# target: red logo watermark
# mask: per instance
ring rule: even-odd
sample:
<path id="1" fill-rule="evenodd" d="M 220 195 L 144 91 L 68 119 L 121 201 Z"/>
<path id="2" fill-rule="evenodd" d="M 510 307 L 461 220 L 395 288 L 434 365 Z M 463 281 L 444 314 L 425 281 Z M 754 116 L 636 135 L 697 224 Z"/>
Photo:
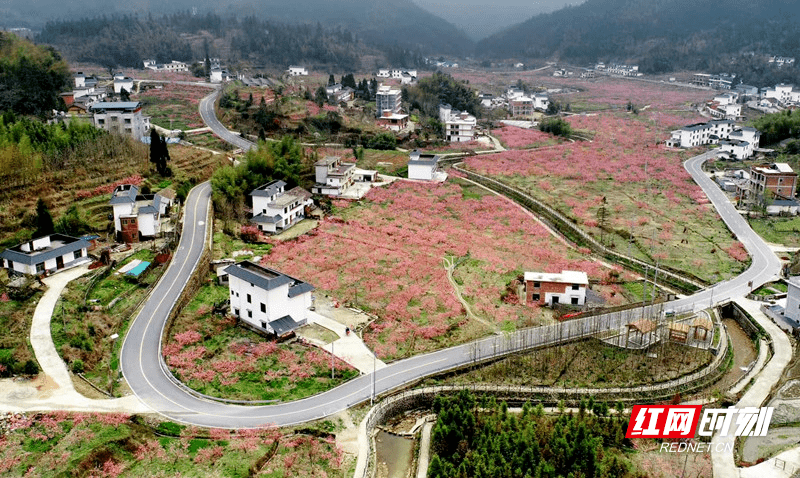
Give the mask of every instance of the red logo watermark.
<path id="1" fill-rule="evenodd" d="M 664 406 L 634 405 L 633 410 L 626 434 L 626 438 L 693 438 L 701 413 L 702 405 L 680 405 Z"/>
<path id="2" fill-rule="evenodd" d="M 710 437 L 716 430 L 722 436 L 728 436 L 731 432 L 735 436 L 766 436 L 768 431 L 774 407 L 747 407 L 740 409 L 733 407 L 722 409 L 710 409 L 702 410 L 702 405 L 634 405 L 625 438 L 691 439 L 695 437 L 695 431 L 700 436 Z"/>

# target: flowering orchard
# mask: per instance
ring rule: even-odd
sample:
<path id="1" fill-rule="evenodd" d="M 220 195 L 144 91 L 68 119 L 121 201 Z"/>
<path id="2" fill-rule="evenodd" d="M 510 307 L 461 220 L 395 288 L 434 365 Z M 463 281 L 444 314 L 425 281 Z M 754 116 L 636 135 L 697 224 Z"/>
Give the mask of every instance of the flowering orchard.
<path id="1" fill-rule="evenodd" d="M 665 135 L 653 122 L 632 119 L 631 115 L 605 113 L 592 116 L 573 116 L 568 119 L 574 129 L 594 131 L 594 141 L 567 143 L 537 150 L 511 151 L 466 159 L 467 167 L 479 173 L 495 177 L 526 191 L 556 208 L 582 226 L 598 239 L 622 252 L 698 275 L 701 279 L 713 280 L 715 275 L 732 276 L 741 270 L 747 257 L 736 247 L 730 233 L 711 206 L 702 190 L 691 178 L 682 165 L 688 153 L 668 150 L 657 143 Z"/>
<path id="2" fill-rule="evenodd" d="M 496 136 L 506 148 L 517 149 L 527 149 L 558 144 L 561 140 L 547 133 L 542 132 L 537 129 L 528 129 L 511 126 L 502 126 L 504 127 L 492 130 L 492 135 Z"/>
<path id="3" fill-rule="evenodd" d="M 527 270 L 559 272 L 563 269 L 586 270 L 592 278 L 603 279 L 609 271 L 558 241 L 516 205 L 495 195 L 465 197 L 462 187 L 454 183 L 434 184 L 396 182 L 385 188 L 375 188 L 359 203 L 335 201 L 335 217 L 328 217 L 309 235 L 276 244 L 262 262 L 315 285 L 318 291 L 375 313 L 379 317 L 363 334 L 365 341 L 381 358 L 390 359 L 411 355 L 465 341 L 487 333 L 487 323 L 500 325 L 505 322 L 521 325 L 543 320 L 541 311 L 501 300 L 508 283 Z M 444 263 L 446 256 L 458 261 L 455 280 L 474 312 L 482 316 L 482 323 L 468 320 L 448 278 Z"/>
<path id="4" fill-rule="evenodd" d="M 159 88 L 150 89 L 134 96 L 132 99 L 140 101 L 144 104 L 144 114 L 150 116 L 153 123 L 166 128 L 183 129 L 191 129 L 205 127 L 198 111 L 199 101 L 210 93 L 211 89 L 203 87 L 172 83 L 168 83 Z"/>
<path id="5" fill-rule="evenodd" d="M 105 478 L 118 477 L 164 476 L 163 471 L 169 471 L 171 476 L 247 476 L 250 469 L 275 477 L 339 475 L 348 466 L 343 451 L 336 446 L 332 437 L 289 434 L 272 427 L 234 431 L 219 429 L 206 430 L 169 423 L 149 423 L 144 419 L 122 414 L 72 413 L 54 412 L 4 417 L 2 421 L 6 431 L 0 437 L 0 476 L 61 476 L 68 475 Z M 268 454 L 272 455 L 266 463 L 261 459 Z"/>
<path id="6" fill-rule="evenodd" d="M 184 309 L 174 323 L 163 349 L 164 357 L 172 372 L 189 386 L 202 393 L 223 398 L 249 400 L 293 400 L 315 394 L 336 386 L 358 374 L 353 368 L 341 360 L 334 358 L 335 378 L 331 379 L 331 355 L 325 351 L 303 343 L 278 343 L 238 326 L 235 319 L 212 314 L 211 309 L 205 302 L 220 302 L 227 296 L 227 287 L 206 285 L 198 293 L 192 303 Z"/>

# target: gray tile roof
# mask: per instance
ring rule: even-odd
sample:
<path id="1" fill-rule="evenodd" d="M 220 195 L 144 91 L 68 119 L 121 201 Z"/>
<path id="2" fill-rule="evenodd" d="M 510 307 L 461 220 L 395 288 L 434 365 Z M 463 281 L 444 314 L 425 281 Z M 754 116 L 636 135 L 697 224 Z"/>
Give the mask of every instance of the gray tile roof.
<path id="1" fill-rule="evenodd" d="M 229 266 L 224 271 L 232 276 L 251 283 L 264 290 L 271 290 L 289 283 L 289 297 L 294 297 L 303 293 L 315 290 L 312 285 L 279 272 L 259 265 L 249 261 L 242 261 L 242 262 Z"/>
<path id="2" fill-rule="evenodd" d="M 29 265 L 35 265 L 46 261 L 81 249 L 90 247 L 89 241 L 83 238 L 79 238 L 58 234 L 54 234 L 50 236 L 51 240 L 57 240 L 62 242 L 63 244 L 57 247 L 49 247 L 41 250 L 28 253 L 21 250 L 22 243 L 12 248 L 7 249 L 0 254 L 0 258 L 19 263 Z"/>
<path id="3" fill-rule="evenodd" d="M 287 315 L 268 323 L 273 330 L 276 334 L 280 336 L 290 332 L 300 327 L 307 322 L 304 320 L 300 322 L 294 320 L 290 315 Z"/>
<path id="4" fill-rule="evenodd" d="M 253 190 L 250 194 L 252 196 L 266 197 L 270 197 L 276 194 L 281 188 L 285 188 L 286 184 L 283 180 L 275 180 L 261 186 Z"/>
<path id="5" fill-rule="evenodd" d="M 251 218 L 251 222 L 263 224 L 277 224 L 281 219 L 280 215 L 269 216 L 262 214 L 264 213 L 260 213 Z"/>
<path id="6" fill-rule="evenodd" d="M 134 185 L 121 185 L 116 187 L 112 195 L 110 202 L 111 205 L 129 203 L 135 203 L 138 192 L 138 187 Z"/>
<path id="7" fill-rule="evenodd" d="M 288 293 L 288 297 L 292 298 L 301 295 L 301 294 L 315 290 L 314 286 L 310 284 L 305 282 L 301 282 L 301 283 L 291 286 Z"/>

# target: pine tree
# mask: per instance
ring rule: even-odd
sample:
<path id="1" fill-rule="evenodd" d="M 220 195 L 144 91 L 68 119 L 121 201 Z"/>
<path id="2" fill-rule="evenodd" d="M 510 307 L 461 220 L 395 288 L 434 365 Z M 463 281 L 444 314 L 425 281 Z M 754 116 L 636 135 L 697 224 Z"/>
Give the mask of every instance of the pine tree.
<path id="1" fill-rule="evenodd" d="M 46 204 L 42 198 L 39 198 L 37 202 L 36 211 L 36 222 L 37 228 L 33 235 L 36 238 L 53 234 L 55 230 L 53 219 Z"/>

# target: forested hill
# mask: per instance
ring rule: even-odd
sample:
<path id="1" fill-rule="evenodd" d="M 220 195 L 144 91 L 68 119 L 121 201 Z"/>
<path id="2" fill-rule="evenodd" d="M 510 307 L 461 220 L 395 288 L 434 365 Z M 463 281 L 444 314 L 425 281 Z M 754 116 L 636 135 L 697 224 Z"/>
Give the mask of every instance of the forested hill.
<path id="1" fill-rule="evenodd" d="M 732 55 L 759 55 L 800 56 L 800 3 L 795 0 L 727 0 L 723 2 L 688 0 L 588 0 L 581 5 L 568 7 L 552 13 L 539 15 L 479 42 L 477 46 L 478 55 L 486 57 L 515 58 L 552 58 L 579 64 L 590 64 L 596 61 L 636 62 L 645 73 L 664 72 L 682 68 L 701 69 L 717 67 L 720 59 L 729 60 Z"/>
<path id="2" fill-rule="evenodd" d="M 110 2 L 106 0 L 84 0 L 79 4 L 54 0 L 38 0 L 34 5 L 26 0 L 8 0 L 0 3 L 0 26 L 31 26 L 35 29 L 44 26 L 45 21 L 70 21 L 104 15 L 108 17 L 131 16 L 160 16 L 188 10 L 202 17 L 208 12 L 221 16 L 226 19 L 231 17 L 244 18 L 249 17 L 289 25 L 305 24 L 315 25 L 319 22 L 325 29 L 346 29 L 369 45 L 396 46 L 429 54 L 448 54 L 459 55 L 471 53 L 475 43 L 463 32 L 444 20 L 419 7 L 410 0 L 396 0 L 389 2 L 378 0 L 242 0 L 223 0 L 199 3 L 195 0 L 174 0 L 170 2 L 152 2 L 144 0 L 131 0 L 127 2 Z"/>

